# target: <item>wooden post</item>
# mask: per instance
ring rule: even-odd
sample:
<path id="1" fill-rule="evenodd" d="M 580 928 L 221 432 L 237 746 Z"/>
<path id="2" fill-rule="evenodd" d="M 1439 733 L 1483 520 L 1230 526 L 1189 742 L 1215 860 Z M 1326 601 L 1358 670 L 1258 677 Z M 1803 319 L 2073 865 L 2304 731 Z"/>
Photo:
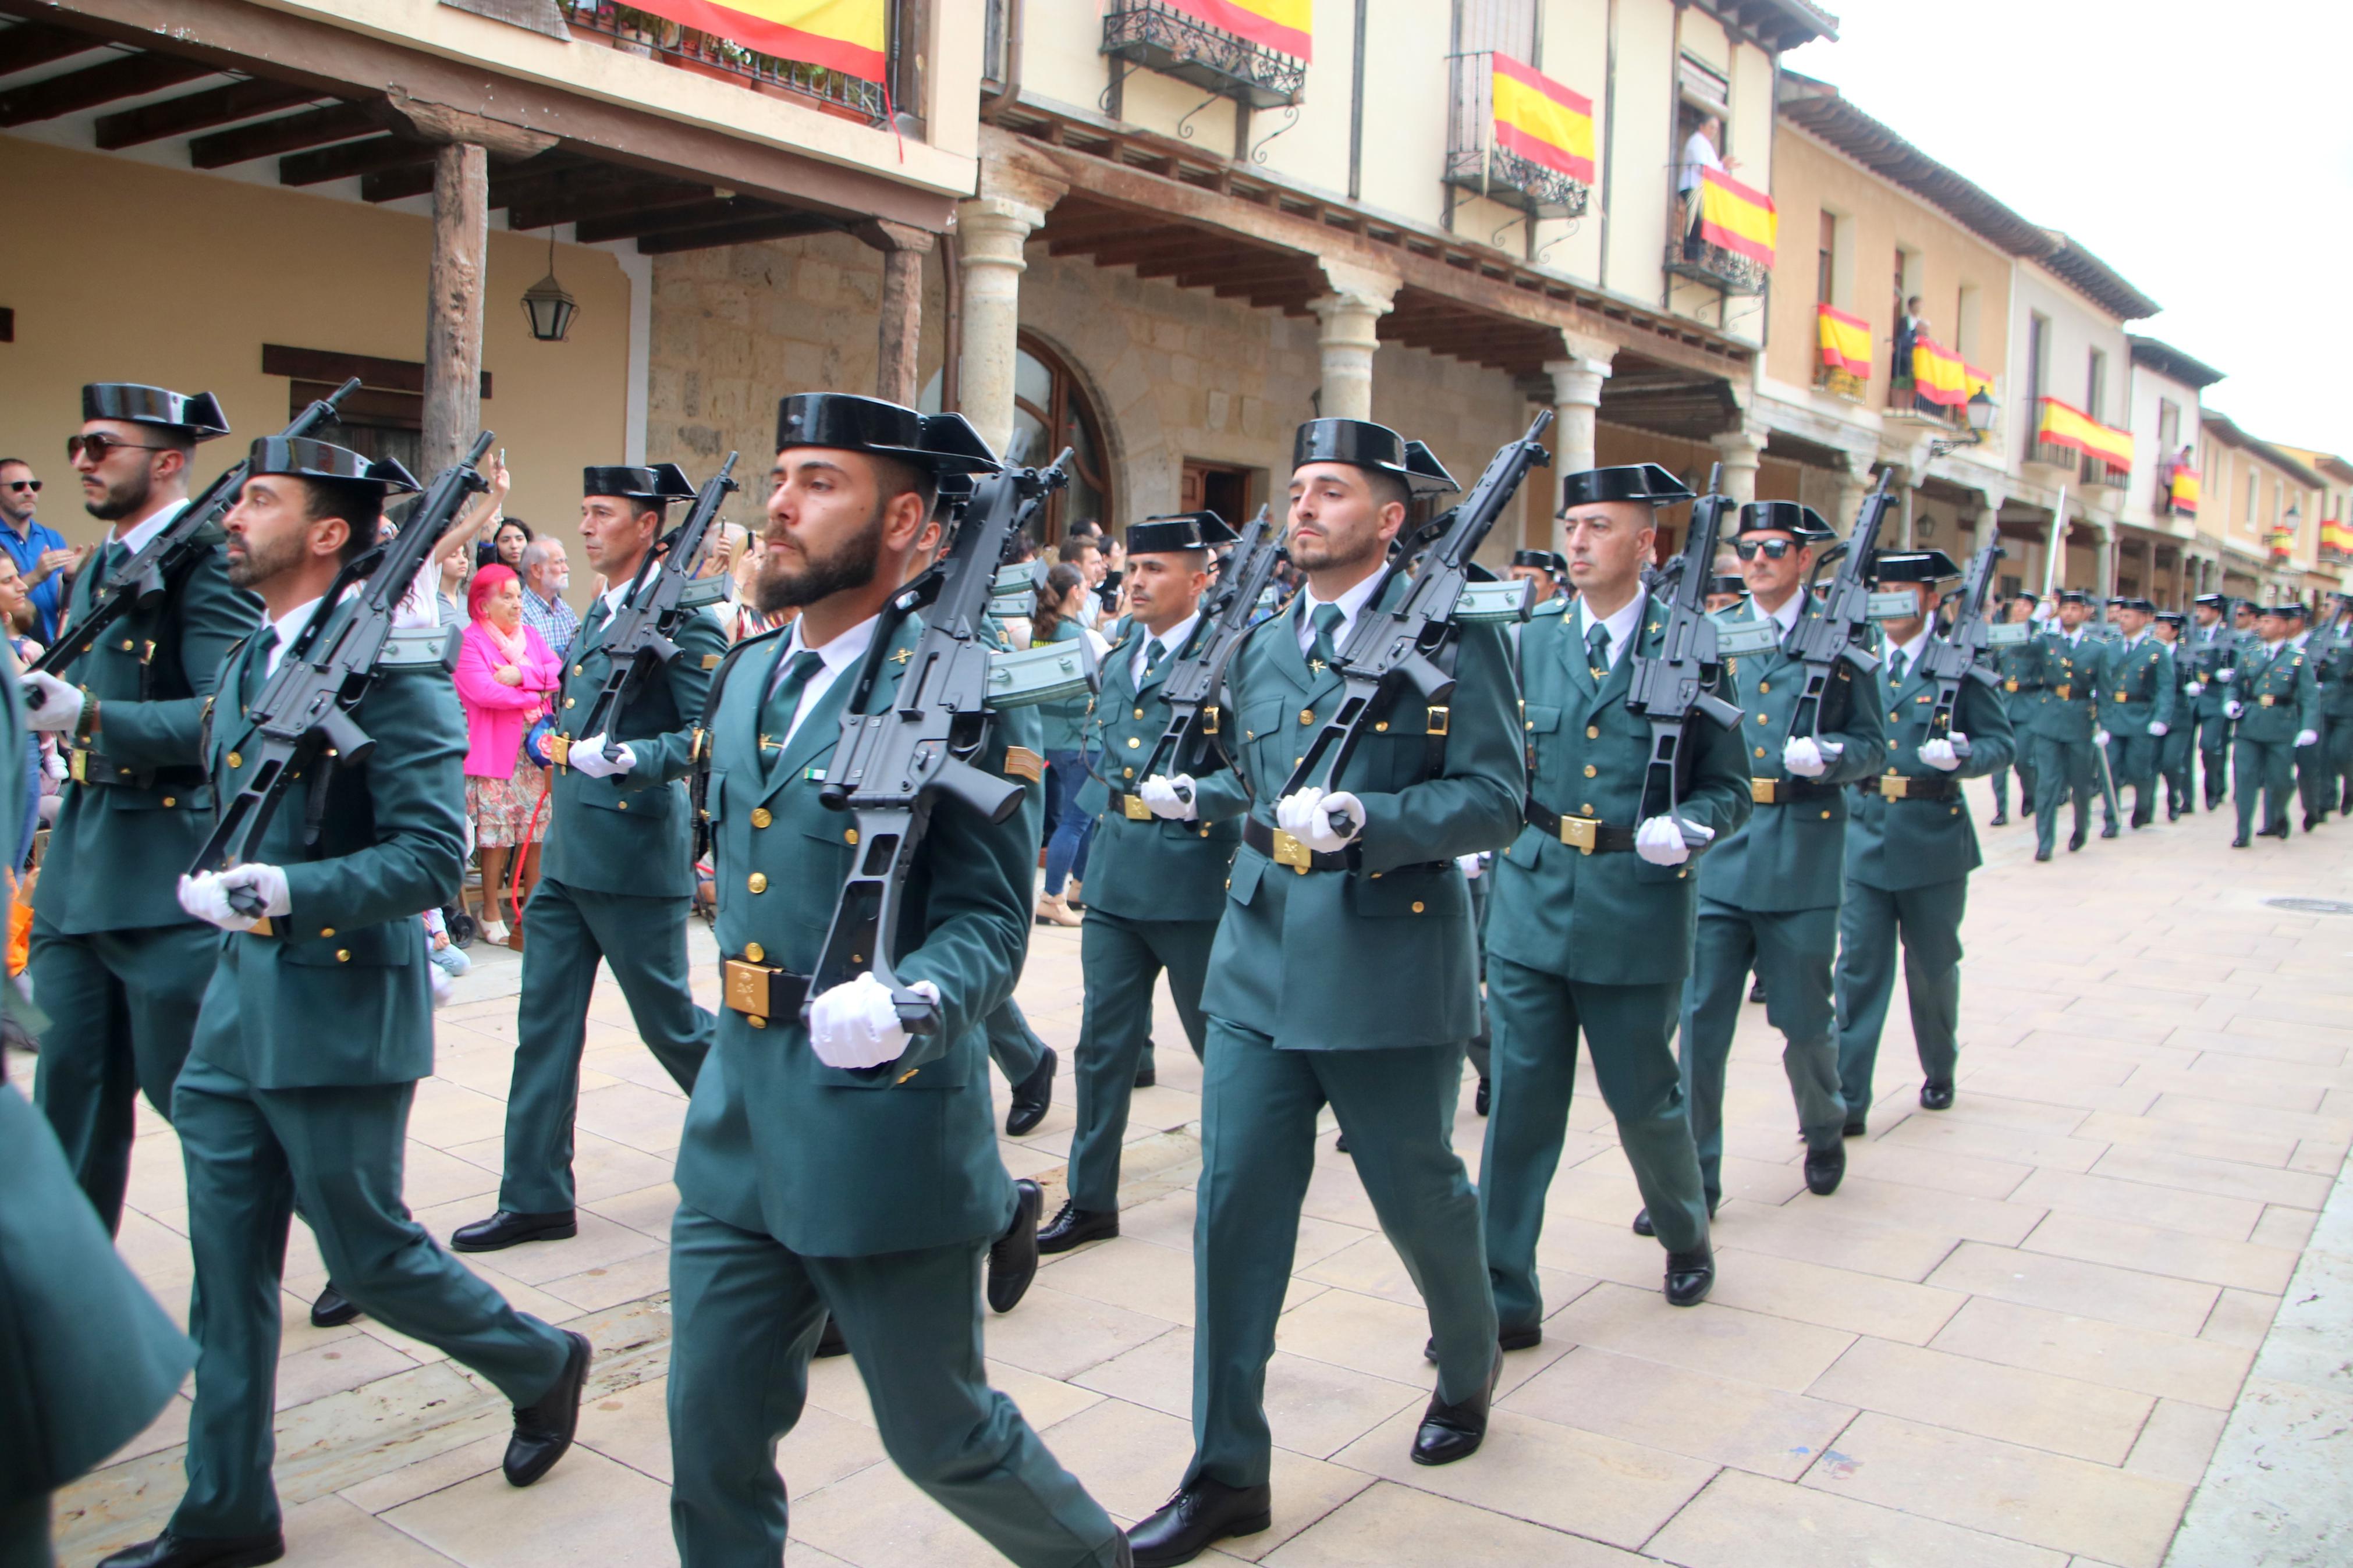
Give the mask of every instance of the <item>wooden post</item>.
<path id="1" fill-rule="evenodd" d="M 462 458 L 479 432 L 488 221 L 486 148 L 477 143 L 458 142 L 442 144 L 436 152 L 433 205 L 433 247 L 429 263 L 421 454 L 425 479 Z"/>
<path id="2" fill-rule="evenodd" d="M 880 305 L 876 396 L 912 407 L 920 395 L 919 368 L 923 289 L 923 256 L 934 247 L 936 237 L 930 232 L 890 220 L 873 219 L 857 226 L 857 236 L 881 253 L 883 271 Z"/>

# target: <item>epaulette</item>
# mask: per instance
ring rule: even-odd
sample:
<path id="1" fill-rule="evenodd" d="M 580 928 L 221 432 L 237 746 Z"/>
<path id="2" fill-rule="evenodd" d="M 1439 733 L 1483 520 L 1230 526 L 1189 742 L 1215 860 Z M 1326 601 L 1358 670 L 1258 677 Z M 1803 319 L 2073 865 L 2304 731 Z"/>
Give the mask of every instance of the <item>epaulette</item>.
<path id="1" fill-rule="evenodd" d="M 1534 607 L 1529 613 L 1531 618 L 1542 616 L 1558 616 L 1566 614 L 1571 602 L 1564 597 L 1556 595 Z"/>
<path id="2" fill-rule="evenodd" d="M 681 592 L 678 602 L 680 607 L 691 610 L 708 606 L 724 601 L 731 580 L 723 575 L 691 580 Z"/>
<path id="3" fill-rule="evenodd" d="M 454 673 L 462 643 L 462 631 L 454 626 L 447 627 L 418 627 L 396 629 L 389 633 L 375 662 L 378 668 L 421 668 L 438 666 L 445 673 Z"/>

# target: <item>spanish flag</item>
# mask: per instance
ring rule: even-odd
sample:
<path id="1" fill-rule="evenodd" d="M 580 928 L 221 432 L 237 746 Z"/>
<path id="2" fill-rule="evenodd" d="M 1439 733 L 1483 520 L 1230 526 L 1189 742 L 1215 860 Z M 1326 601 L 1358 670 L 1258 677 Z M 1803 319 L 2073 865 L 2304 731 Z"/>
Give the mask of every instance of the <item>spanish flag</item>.
<path id="1" fill-rule="evenodd" d="M 1535 163 L 1590 185 L 1595 176 L 1592 101 L 1499 51 L 1493 56 L 1493 101 L 1495 135 L 1498 145 Z"/>
<path id="2" fill-rule="evenodd" d="M 1990 395 L 1993 380 L 1989 374 L 1964 362 L 1962 366 L 1965 386 L 1965 400 L 1981 392 Z"/>
<path id="3" fill-rule="evenodd" d="M 723 5 L 715 0 L 630 0 L 635 8 L 733 41 L 758 53 L 811 65 L 868 81 L 881 82 L 886 79 L 889 35 L 886 0 L 736 0 Z"/>
<path id="4" fill-rule="evenodd" d="M 2195 517 L 2201 495 L 2202 482 L 2200 474 L 2196 470 L 2179 467 L 2174 470 L 2169 484 L 2168 492 L 2171 510 L 2179 516 Z"/>
<path id="5" fill-rule="evenodd" d="M 2294 531 L 2283 525 L 2274 525 L 2268 532 L 2269 555 L 2274 564 L 2284 563 L 2292 558 L 2294 552 L 2295 536 Z"/>
<path id="6" fill-rule="evenodd" d="M 2129 433 L 2104 426 L 2061 400 L 2045 397 L 2042 401 L 2037 438 L 2046 444 L 2074 449 L 2118 468 L 2129 468 L 2133 461 L 2134 441 Z"/>
<path id="7" fill-rule="evenodd" d="M 1311 60 L 1313 0 L 1165 0 L 1166 4 L 1208 25 L 1273 51 L 1303 61 Z"/>
<path id="8" fill-rule="evenodd" d="M 1825 303 L 1818 305 L 1818 332 L 1822 363 L 1831 369 L 1846 372 L 1860 379 L 1869 379 L 1873 348 L 1872 330 L 1867 322 Z"/>
<path id="9" fill-rule="evenodd" d="M 1924 336 L 1915 339 L 1912 367 L 1915 401 L 1942 407 L 1955 407 L 1965 404 L 1969 395 L 1966 367 L 1959 356 L 1933 339 Z"/>
<path id="10" fill-rule="evenodd" d="M 2323 548 L 2345 555 L 2353 555 L 2353 525 L 2339 518 L 2328 518 L 2322 521 L 2320 531 L 2320 543 Z"/>
<path id="11" fill-rule="evenodd" d="M 1705 242 L 1753 259 L 1767 268 L 1773 264 L 1778 233 L 1778 212 L 1770 196 L 1742 184 L 1718 170 L 1702 169 L 1701 236 Z"/>

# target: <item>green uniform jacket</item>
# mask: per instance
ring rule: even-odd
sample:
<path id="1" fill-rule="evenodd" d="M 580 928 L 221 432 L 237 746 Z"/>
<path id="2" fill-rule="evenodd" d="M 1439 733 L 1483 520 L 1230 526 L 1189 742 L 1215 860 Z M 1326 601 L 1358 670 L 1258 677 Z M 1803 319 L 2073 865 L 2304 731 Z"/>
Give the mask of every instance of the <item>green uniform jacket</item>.
<path id="1" fill-rule="evenodd" d="M 1041 744 L 1046 751 L 1053 752 L 1082 751 L 1092 699 L 1083 694 L 1071 698 L 1037 705 L 1042 726 Z M 1065 618 L 1058 623 L 1053 636 L 1047 641 L 1057 643 L 1083 637 L 1085 629 L 1074 619 Z"/>
<path id="2" fill-rule="evenodd" d="M 2242 656 L 2234 697 L 2245 705 L 2235 731 L 2241 739 L 2284 745 L 2291 744 L 2300 731 L 2319 728 L 2319 692 L 2313 664 L 2303 649 L 2284 640 L 2274 651 L 2259 644 L 2254 651 Z"/>
<path id="3" fill-rule="evenodd" d="M 1139 774 L 1171 719 L 1162 683 L 1177 660 L 1201 645 L 1215 629 L 1206 616 L 1198 621 L 1185 647 L 1165 654 L 1159 668 L 1140 691 L 1134 686 L 1132 663 L 1145 629 L 1130 621 L 1102 663 L 1102 688 L 1086 731 L 1086 749 L 1100 754 L 1102 775 L 1089 781 L 1081 796 L 1082 808 L 1099 818 L 1089 856 L 1088 899 L 1092 909 L 1125 919 L 1143 921 L 1217 921 L 1224 912 L 1227 879 L 1240 837 L 1240 819 L 1187 823 L 1154 817 L 1131 818 L 1124 809 L 1108 811 L 1113 785 L 1131 795 L 1143 783 Z"/>
<path id="4" fill-rule="evenodd" d="M 1717 841 L 1700 859 L 1700 895 L 1716 902 L 1760 914 L 1836 908 L 1841 900 L 1841 839 L 1849 809 L 1846 791 L 1833 791 L 1756 812 L 1744 826 Z M 1807 676 L 1803 663 L 1787 657 L 1785 643 L 1760 653 L 1726 660 L 1746 712 L 1740 731 L 1746 754 L 1743 763 L 1752 780 L 1788 780 L 1781 757 Z M 1815 784 L 1841 784 L 1878 774 L 1887 757 L 1881 711 L 1863 688 L 1871 679 L 1842 660 L 1834 668 L 1820 705 L 1818 739 L 1844 748 Z M 1726 624 L 1766 618 L 1750 599 L 1717 617 Z M 1804 615 L 1819 615 L 1810 604 Z"/>
<path id="5" fill-rule="evenodd" d="M 732 1007 L 720 1011 L 714 1047 L 696 1082 L 675 1172 L 683 1202 L 735 1227 L 765 1233 L 806 1256 L 866 1256 L 958 1244 L 997 1235 L 1010 1209 L 1011 1189 L 995 1143 L 984 1020 L 1012 994 L 1031 922 L 1038 822 L 1024 810 L 994 826 L 955 800 L 942 801 L 902 891 L 898 979 L 933 982 L 941 990 L 942 1029 L 913 1038 L 902 1058 L 875 1070 L 835 1069 L 817 1059 L 797 1010 L 757 1027 Z M 715 938 L 723 959 L 745 959 L 806 976 L 816 965 L 853 858 L 854 818 L 823 807 L 818 795 L 857 671 L 845 669 L 803 719 L 785 749 L 761 748 L 761 716 L 788 629 L 738 644 L 707 727 L 711 763 L 704 800 L 713 835 L 718 895 Z M 1027 709 L 999 715 L 975 765 L 1005 774 L 1008 749 L 1024 748 L 1023 774 L 1037 767 L 1038 721 Z M 886 661 L 867 711 L 887 711 L 903 665 Z M 895 636 L 893 650 L 912 652 L 923 628 L 912 616 Z"/>
<path id="6" fill-rule="evenodd" d="M 2353 628 L 2341 633 L 2335 626 L 2325 626 L 2315 633 L 2310 643 L 2320 689 L 2320 712 L 2332 724 L 2353 721 L 2353 641 L 2340 643 L 2337 639 L 2340 635 L 2353 638 Z"/>
<path id="7" fill-rule="evenodd" d="M 1587 855 L 1529 824 L 1496 860 L 1487 929 L 1488 952 L 1521 964 L 1577 981 L 1620 985 L 1663 984 L 1682 982 L 1690 968 L 1697 901 L 1694 864 L 1655 866 L 1631 852 Z M 1575 613 L 1537 616 L 1520 628 L 1518 658 L 1532 797 L 1557 814 L 1599 818 L 1614 826 L 1639 828 L 1651 736 L 1649 721 L 1625 707 L 1635 653 L 1657 658 L 1663 643 L 1667 606 L 1651 600 L 1637 647 L 1620 658 L 1598 689 L 1590 679 Z M 1683 731 L 1692 763 L 1681 815 L 1725 838 L 1749 819 L 1753 805 L 1741 736 L 1693 713 Z M 1732 699 L 1728 677 L 1716 695 Z"/>
<path id="8" fill-rule="evenodd" d="M 694 729 L 701 720 L 711 676 L 728 647 L 724 630 L 712 614 L 699 608 L 685 616 L 674 639 L 681 653 L 656 679 L 640 682 L 614 727 L 616 738 L 628 743 L 637 762 L 627 774 L 594 779 L 568 767 L 552 771 L 549 827 L 542 854 L 542 873 L 569 887 L 595 892 L 686 899 L 693 894 L 692 826 L 683 779 L 691 767 Z M 613 666 L 602 645 L 611 620 L 600 598 L 585 619 L 566 661 L 556 721 L 574 739 Z M 689 588 L 689 603 L 718 598 L 722 584 L 715 579 Z"/>
<path id="9" fill-rule="evenodd" d="M 217 529 L 208 544 L 152 610 L 132 611 L 100 643 L 65 671 L 65 679 L 95 693 L 101 703 L 94 752 L 81 764 L 89 783 L 67 784 L 35 895 L 37 912 L 65 934 L 188 923 L 175 899 L 175 877 L 194 860 L 212 829 L 215 798 L 196 759 L 197 734 L 229 648 L 262 619 L 259 599 L 229 584 Z M 76 574 L 66 610 L 67 626 L 88 613 L 102 573 L 92 567 Z"/>
<path id="10" fill-rule="evenodd" d="M 2021 691 L 2033 693 L 2024 728 L 2054 741 L 2088 742 L 2101 724 L 2101 682 L 2106 665 L 2107 650 L 2086 632 L 2072 645 L 2065 637 L 2051 632 L 2037 637 L 2030 646 L 2033 658 L 2020 683 Z"/>
<path id="11" fill-rule="evenodd" d="M 2015 724 L 2022 724 L 2031 707 L 2033 697 L 2032 679 L 2039 663 L 2040 656 L 2031 637 L 2026 642 L 2006 646 L 1992 651 L 1992 667 L 2001 681 L 2002 707 Z"/>
<path id="12" fill-rule="evenodd" d="M 1845 836 L 1845 877 L 1866 887 L 1896 891 L 1959 879 L 1983 863 L 1971 816 L 1964 799 L 1890 801 L 1873 780 L 1856 785 L 1857 801 Z M 2017 751 L 2011 723 L 1996 692 L 1968 679 L 1959 688 L 1952 728 L 1968 739 L 1968 752 L 1950 774 L 1919 761 L 1919 747 L 1928 740 L 1937 687 L 1915 666 L 1894 692 L 1888 694 L 1883 669 L 1873 678 L 1882 693 L 1889 695 L 1888 757 L 1883 776 L 1965 779 L 1989 775 L 2010 764 Z"/>
<path id="13" fill-rule="evenodd" d="M 1423 778 L 1430 744 L 1428 707 L 1402 698 L 1391 710 L 1385 731 L 1366 735 L 1334 788 L 1356 795 L 1366 813 L 1356 870 L 1299 873 L 1245 845 L 1238 851 L 1202 1005 L 1204 1013 L 1272 1038 L 1278 1048 L 1380 1049 L 1467 1041 L 1480 1031 L 1476 951 L 1468 886 L 1453 858 L 1504 847 L 1520 830 L 1525 772 L 1514 685 L 1504 627 L 1461 628 L 1441 772 Z M 1253 629 L 1228 668 L 1225 726 L 1240 768 L 1201 780 L 1196 795 L 1204 821 L 1250 815 L 1271 829 L 1277 798 L 1306 746 L 1344 690 L 1335 668 L 1314 672 L 1297 642 L 1304 597 Z M 1389 585 L 1390 605 L 1409 586 L 1402 576 Z M 1261 894 L 1262 881 L 1282 880 L 1278 896 Z"/>
<path id="14" fill-rule="evenodd" d="M 2105 644 L 2107 658 L 2100 679 L 2103 725 L 2114 735 L 2146 735 L 2148 722 L 2162 722 L 2170 727 L 2177 721 L 2177 687 L 2173 652 L 2153 636 L 2145 634 L 2137 642 Z"/>
<path id="15" fill-rule="evenodd" d="M 352 717 L 376 743 L 365 762 L 332 770 L 315 847 L 302 845 L 316 766 L 290 784 L 250 858 L 285 870 L 292 910 L 271 922 L 273 934 L 230 934 L 208 991 L 190 1054 L 264 1089 L 396 1084 L 424 1079 L 433 1071 L 434 1044 L 422 911 L 454 900 L 463 875 L 465 721 L 448 668 L 430 663 L 382 667 Z M 236 649 L 224 670 L 206 753 L 206 767 L 224 802 L 235 795 L 258 747 L 244 705 L 264 687 L 264 657 L 250 642 Z"/>
<path id="16" fill-rule="evenodd" d="M 2217 680 L 2218 670 L 2228 668 L 2235 670 L 2246 652 L 2251 639 L 2233 630 L 2227 623 L 2220 623 L 2210 632 L 2193 626 L 2185 631 L 2182 654 L 2176 656 L 2189 672 L 2187 677 L 2203 683 L 2201 691 L 2196 700 L 2196 716 L 2201 720 L 2223 718 L 2223 703 L 2232 696 L 2232 684 Z"/>

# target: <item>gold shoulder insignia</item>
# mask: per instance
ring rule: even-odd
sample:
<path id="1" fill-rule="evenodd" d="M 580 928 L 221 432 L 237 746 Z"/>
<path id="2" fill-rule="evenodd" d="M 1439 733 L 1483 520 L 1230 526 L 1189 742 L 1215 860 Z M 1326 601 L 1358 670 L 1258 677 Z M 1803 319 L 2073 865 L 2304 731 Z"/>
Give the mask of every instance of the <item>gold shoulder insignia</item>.
<path id="1" fill-rule="evenodd" d="M 717 654 L 707 654 L 702 656 L 702 668 L 705 669 L 714 668 L 721 663 L 723 656 Z"/>
<path id="2" fill-rule="evenodd" d="M 1044 775 L 1044 761 L 1040 754 L 1026 747 L 1011 746 L 1007 749 L 1003 770 L 1008 777 L 1018 777 L 1033 782 L 1041 781 Z"/>

